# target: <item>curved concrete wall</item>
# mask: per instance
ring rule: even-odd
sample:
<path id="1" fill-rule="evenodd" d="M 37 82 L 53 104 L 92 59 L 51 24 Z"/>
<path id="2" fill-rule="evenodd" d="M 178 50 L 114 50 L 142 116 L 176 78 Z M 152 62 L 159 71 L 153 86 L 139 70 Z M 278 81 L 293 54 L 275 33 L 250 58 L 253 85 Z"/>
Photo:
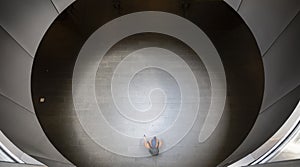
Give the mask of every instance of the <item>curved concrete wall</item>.
<path id="1" fill-rule="evenodd" d="M 254 126 L 248 136 L 241 145 L 223 164 L 233 162 L 252 152 L 266 141 L 278 130 L 294 109 L 300 99 L 300 69 L 299 65 L 300 60 L 299 56 L 300 50 L 299 46 L 300 26 L 300 18 L 299 14 L 300 6 L 300 1 L 294 0 L 289 0 L 285 1 L 277 0 L 273 1 L 269 0 L 264 1 L 256 0 L 235 0 L 226 0 L 240 15 L 245 21 L 253 33 L 256 39 L 262 55 L 263 59 L 265 74 L 265 89 L 263 102 L 260 113 Z"/>
<path id="2" fill-rule="evenodd" d="M 44 34 L 52 22 L 64 8 L 72 2 L 71 0 L 58 1 L 42 0 L 31 0 L 21 1 L 14 0 L 10 1 L 0 1 L 0 74 L 0 125 L 1 129 L 9 139 L 28 154 L 38 159 L 48 159 L 48 165 L 55 164 L 70 164 L 52 145 L 48 140 L 41 127 L 35 115 L 32 103 L 30 85 L 31 73 L 31 69 L 35 53 L 40 42 Z"/>
<path id="3" fill-rule="evenodd" d="M 35 115 L 31 99 L 30 83 L 32 62 L 39 43 L 47 29 L 60 12 L 74 0 L 30 0 L 22 1 L 12 0 L 8 1 L 2 0 L 0 4 L 0 97 L 0 126 L 2 131 L 18 146 L 27 153 L 45 162 L 69 163 L 55 149 L 48 140 L 38 122 Z M 299 14 L 300 6 L 300 0 L 295 0 L 224 0 L 238 12 L 248 25 L 256 38 L 263 57 L 265 72 L 265 93 L 261 112 L 253 129 L 238 150 L 229 157 L 227 162 L 236 160 L 251 152 L 269 138 L 283 123 L 293 110 L 293 106 L 299 101 L 300 67 L 298 66 L 300 49 L 298 46 L 300 42 L 300 18 Z"/>

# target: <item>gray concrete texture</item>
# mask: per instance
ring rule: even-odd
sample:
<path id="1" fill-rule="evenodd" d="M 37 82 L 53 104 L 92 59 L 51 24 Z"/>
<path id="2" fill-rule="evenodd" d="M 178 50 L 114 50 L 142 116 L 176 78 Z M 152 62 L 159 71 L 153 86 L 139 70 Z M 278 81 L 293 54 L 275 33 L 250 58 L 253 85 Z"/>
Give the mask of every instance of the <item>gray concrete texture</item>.
<path id="1" fill-rule="evenodd" d="M 53 24 L 42 42 L 35 59 L 32 83 L 33 99 L 38 117 L 48 137 L 57 148 L 77 166 L 211 166 L 215 166 L 231 153 L 242 141 L 251 127 L 258 113 L 261 100 L 263 83 L 261 57 L 249 30 L 244 26 L 235 27 L 242 24 L 236 15 L 223 15 L 224 18 L 232 23 L 225 28 L 221 23 L 216 26 L 215 22 L 218 17 L 204 23 L 200 22 L 196 16 L 196 12 L 191 14 L 193 23 L 206 30 L 210 41 L 215 47 L 223 62 L 226 75 L 228 93 L 226 97 L 226 104 L 218 124 L 218 115 L 212 115 L 213 122 L 208 122 L 207 127 L 216 127 L 212 134 L 203 142 L 199 142 L 199 134 L 209 112 L 208 107 L 220 111 L 212 102 L 221 103 L 223 98 L 213 97 L 211 92 L 212 82 L 219 83 L 213 86 L 221 92 L 223 87 L 216 73 L 220 67 L 208 64 L 202 56 L 211 56 L 207 43 L 202 41 L 195 43 L 190 42 L 186 36 L 195 39 L 196 34 L 181 35 L 193 31 L 188 27 L 182 26 L 180 31 L 185 31 L 178 35 L 174 34 L 175 29 L 167 31 L 170 25 L 153 27 L 156 33 L 149 33 L 149 30 L 141 28 L 141 24 L 132 28 L 134 31 L 138 27 L 143 30 L 136 31 L 143 34 L 130 34 L 125 39 L 129 27 L 124 30 L 117 27 L 108 29 L 110 35 L 117 36 L 121 33 L 124 37 L 118 40 L 108 37 L 98 41 L 91 33 L 98 29 L 109 20 L 118 17 L 117 13 L 106 13 L 107 20 L 103 20 L 96 17 L 78 18 L 74 21 L 73 15 L 79 16 L 82 3 L 78 2 L 73 7 L 74 14 L 61 17 Z M 164 142 L 161 155 L 155 158 L 151 158 L 143 146 L 142 132 L 149 127 L 151 132 L 151 122 L 141 123 L 141 119 L 148 119 L 138 116 L 134 121 L 123 116 L 132 111 L 118 109 L 112 95 L 114 83 L 118 90 L 114 96 L 124 98 L 128 102 L 128 98 L 137 103 L 143 105 L 147 102 L 148 93 L 154 86 L 164 90 L 167 95 L 165 111 L 155 121 L 153 130 L 166 130 L 167 135 L 158 135 Z M 191 109 L 187 108 L 181 111 L 176 107 L 182 105 L 182 99 L 187 97 L 178 94 L 185 93 L 181 90 L 186 86 L 186 91 L 191 91 L 193 81 L 181 79 L 191 74 L 194 75 L 200 94 L 193 98 L 200 98 L 200 110 Z M 209 15 L 213 10 L 203 9 L 212 7 L 229 12 L 233 11 L 225 4 L 221 3 L 215 6 L 208 3 L 195 4 L 193 11 L 203 11 L 198 16 L 203 17 Z M 154 9 L 162 6 L 144 6 L 135 1 L 133 8 L 131 3 L 127 3 L 123 14 L 131 13 L 137 9 Z M 89 12 L 93 13 L 107 7 L 99 5 L 97 1 L 90 1 Z M 100 61 L 96 58 L 101 55 L 99 49 L 108 43 L 103 42 L 113 43 Z M 93 41 L 91 46 L 82 47 L 88 37 Z M 97 102 L 93 102 L 94 98 L 89 96 L 89 91 L 95 93 Z M 77 58 L 73 55 L 79 55 L 77 61 L 84 62 L 79 66 L 74 66 Z M 38 102 L 41 95 L 47 99 L 45 103 Z M 157 98 L 164 97 L 163 91 L 158 91 Z M 249 71 L 249 62 L 257 68 Z M 231 47 L 237 46 L 241 49 L 235 52 Z M 179 117 L 179 122 L 172 123 L 175 117 Z M 182 15 L 178 9 L 174 8 L 178 15 Z M 143 115 L 142 111 L 136 111 L 137 115 Z M 143 69 L 148 62 L 151 67 Z M 129 88 L 140 86 L 141 90 Z M 182 61 L 187 65 L 176 65 Z M 156 101 L 150 97 L 153 102 L 162 102 L 162 100 Z M 248 53 L 240 56 L 246 49 Z M 144 67 L 138 71 L 136 67 Z M 121 80 L 113 80 L 114 76 Z M 256 79 L 256 83 L 248 82 Z M 154 136 L 160 133 L 152 132 Z M 85 24 L 78 24 L 84 20 Z M 191 72 L 184 72 L 189 68 Z M 122 85 L 125 90 L 119 89 Z M 159 20 L 154 18 L 151 22 Z M 158 62 L 156 57 L 161 57 Z M 157 27 L 163 30 L 159 32 Z M 108 117 L 104 121 L 103 116 Z M 94 27 L 94 31 L 89 30 Z M 238 34 L 238 39 L 234 34 Z M 167 56 L 166 61 L 163 56 Z"/>
<path id="2" fill-rule="evenodd" d="M 41 141 L 47 141 L 43 134 L 42 129 L 35 125 L 31 128 L 31 122 L 37 122 L 34 113 L 30 119 L 21 120 L 26 122 L 17 126 L 15 119 L 20 119 L 26 115 L 28 111 L 34 112 L 30 100 L 30 67 L 26 67 L 23 62 L 29 62 L 28 65 L 32 63 L 29 58 L 34 56 L 39 43 L 47 29 L 56 16 L 60 12 L 72 2 L 68 0 L 60 1 L 53 0 L 52 2 L 47 0 L 39 1 L 6 1 L 2 0 L 0 5 L 1 45 L 1 62 L 1 81 L 0 89 L 3 96 L 1 108 L 1 130 L 5 131 L 7 136 L 28 153 L 37 152 L 39 156 L 47 158 L 55 159 L 61 162 L 59 153 L 47 152 L 53 149 L 50 143 Z M 285 1 L 264 1 L 264 2 L 253 0 L 235 1 L 227 0 L 227 2 L 237 10 L 249 26 L 255 37 L 264 56 L 264 64 L 268 64 L 265 76 L 269 79 L 268 84 L 265 84 L 265 89 L 270 90 L 264 101 L 264 106 L 270 106 L 280 101 L 299 85 L 298 76 L 299 67 L 296 62 L 300 62 L 297 55 L 298 50 L 296 38 L 299 30 L 290 24 L 296 22 L 296 14 L 299 13 L 299 3 L 293 0 Z M 276 114 L 271 109 L 261 110 L 269 114 L 258 115 L 265 123 L 260 125 L 270 124 L 270 120 L 279 120 L 277 128 L 285 120 L 281 116 L 282 113 Z M 245 144 L 250 146 L 241 151 L 244 155 L 253 150 L 252 145 L 258 145 L 267 139 L 254 135 L 257 137 L 250 136 Z M 109 6 L 102 10 L 103 16 L 101 19 L 105 20 L 109 14 L 118 15 L 118 13 L 108 1 L 103 1 L 102 6 L 108 5 Z M 166 1 L 155 4 L 157 5 L 156 10 L 160 10 L 166 6 L 177 7 L 171 10 L 174 12 L 182 12 L 177 3 Z M 59 106 L 71 101 L 69 98 L 56 96 L 57 107 L 56 112 L 65 112 Z M 78 31 L 82 30 L 86 23 L 85 21 L 80 21 L 79 13 L 71 13 L 69 9 L 68 13 L 74 17 L 74 24 L 82 24 Z M 51 91 L 62 85 L 60 85 L 52 80 L 47 80 L 53 84 L 47 89 Z M 47 112 L 48 120 L 54 120 L 59 121 L 62 119 L 55 117 L 50 117 L 55 114 Z M 65 87 L 62 91 L 68 91 L 67 83 L 72 79 L 68 78 L 61 84 Z M 71 30 L 67 28 L 61 28 L 62 32 L 69 34 Z M 241 47 L 237 44 L 231 48 L 234 52 Z M 291 102 L 300 98 L 297 94 L 291 98 Z M 270 135 L 277 129 L 270 130 L 266 129 L 265 131 Z M 273 119 L 269 119 L 263 115 L 271 115 Z M 32 136 L 36 136 L 36 140 L 28 140 Z M 146 8 L 143 6 L 139 6 L 140 11 Z M 123 1 L 123 5 L 130 8 L 135 5 L 127 6 Z M 63 44 L 64 47 L 72 47 L 67 44 Z M 237 154 L 236 158 L 240 158 L 242 154 Z M 274 54 L 276 58 L 276 62 L 272 57 Z M 279 83 L 284 80 L 284 86 Z M 47 70 L 47 66 L 44 66 L 43 70 Z M 13 121 L 6 121 L 9 117 Z M 72 119 L 66 118 L 71 123 Z M 80 139 L 77 143 L 83 143 Z M 211 13 L 210 18 L 215 16 Z M 256 130 L 251 132 L 255 135 Z M 65 75 L 60 74 L 59 78 Z M 46 101 L 53 100 L 46 98 Z M 271 93 L 276 91 L 276 95 Z M 20 112 L 17 108 L 22 108 Z M 290 113 L 293 109 L 288 109 Z M 42 126 L 47 128 L 47 124 Z M 32 133 L 34 135 L 24 135 Z M 192 13 L 190 9 L 188 14 Z M 22 133 L 20 134 L 20 129 L 22 129 Z M 276 77 L 279 72 L 280 76 Z M 64 63 L 64 58 L 61 59 Z M 280 52 L 285 54 L 278 54 Z M 42 143 L 38 145 L 35 143 Z"/>

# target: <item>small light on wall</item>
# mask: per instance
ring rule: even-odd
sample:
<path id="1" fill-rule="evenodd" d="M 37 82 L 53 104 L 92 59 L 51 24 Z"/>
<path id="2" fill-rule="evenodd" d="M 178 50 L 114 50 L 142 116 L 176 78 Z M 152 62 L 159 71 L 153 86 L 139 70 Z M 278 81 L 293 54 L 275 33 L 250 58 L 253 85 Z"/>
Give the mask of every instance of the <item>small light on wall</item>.
<path id="1" fill-rule="evenodd" d="M 45 102 L 45 98 L 44 97 L 40 97 L 39 101 L 40 103 L 44 103 Z"/>

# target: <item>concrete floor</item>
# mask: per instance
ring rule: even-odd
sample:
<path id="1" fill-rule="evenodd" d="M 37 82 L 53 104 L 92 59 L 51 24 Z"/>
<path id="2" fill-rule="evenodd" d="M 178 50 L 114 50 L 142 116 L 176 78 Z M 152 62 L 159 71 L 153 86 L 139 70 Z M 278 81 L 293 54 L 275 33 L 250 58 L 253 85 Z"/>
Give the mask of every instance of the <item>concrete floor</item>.
<path id="1" fill-rule="evenodd" d="M 247 27 L 224 2 L 193 2 L 188 12 L 183 12 L 179 5 L 165 1 L 152 1 L 152 4 L 129 1 L 122 3 L 122 12 L 112 5 L 110 1 L 94 1 L 78 1 L 64 12 L 51 26 L 44 38 L 35 57 L 32 79 L 32 94 L 35 110 L 41 124 L 49 139 L 62 154 L 77 166 L 159 166 L 163 167 L 172 166 L 216 166 L 235 150 L 247 135 L 254 122 L 259 111 L 263 88 L 263 70 L 261 62 L 261 57 L 254 39 Z M 80 57 L 85 48 L 82 47 L 93 32 L 112 19 L 122 15 L 142 10 L 159 10 L 176 14 L 185 17 L 203 30 L 212 42 L 221 58 L 226 73 L 226 90 L 226 101 L 222 116 L 211 136 L 203 142 L 199 142 L 199 134 L 207 117 L 212 101 L 222 104 L 221 95 L 216 98 L 212 98 L 212 82 L 211 73 L 199 55 L 189 45 L 173 36 L 157 33 L 144 32 L 131 35 L 114 43 L 100 60 L 93 61 Z M 164 144 L 158 157 L 151 157 L 143 146 L 143 133 L 151 136 L 156 135 L 163 140 Z M 93 41 L 94 49 L 87 49 L 88 53 L 97 55 L 97 48 L 102 47 L 101 41 Z M 215 122 L 211 121 L 207 126 L 216 126 Z M 78 67 L 79 58 L 84 62 Z M 38 100 L 42 97 L 46 100 L 42 103 Z M 96 74 L 91 71 L 95 66 Z M 90 90 L 95 96 L 90 97 Z M 225 87 L 221 84 L 219 88 Z M 199 44 L 199 48 L 204 47 Z"/>

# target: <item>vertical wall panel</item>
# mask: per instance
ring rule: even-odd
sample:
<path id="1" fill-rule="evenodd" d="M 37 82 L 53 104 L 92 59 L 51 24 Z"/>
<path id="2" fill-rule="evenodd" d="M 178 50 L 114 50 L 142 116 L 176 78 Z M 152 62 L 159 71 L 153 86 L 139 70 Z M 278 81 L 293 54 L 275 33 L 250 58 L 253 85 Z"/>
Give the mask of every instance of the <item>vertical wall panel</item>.
<path id="1" fill-rule="evenodd" d="M 258 118 L 255 124 L 245 140 L 243 142 L 222 164 L 226 164 L 226 162 L 234 162 L 247 155 L 256 149 L 260 146 L 272 136 L 282 125 L 294 110 L 298 103 L 300 99 L 299 94 L 300 96 L 300 85 L 297 88 L 285 96 L 268 108 L 263 112 L 259 114 Z"/>
<path id="2" fill-rule="evenodd" d="M 52 0 L 53 3 L 57 9 L 60 13 L 71 4 L 76 0 Z"/>
<path id="3" fill-rule="evenodd" d="M 30 55 L 34 56 L 41 39 L 49 26 L 58 14 L 50 0 L 0 0 L 0 25 L 15 39 L 23 46 Z"/>
<path id="4" fill-rule="evenodd" d="M 51 144 L 43 132 L 36 117 L 34 113 L 29 112 L 20 107 L 4 97 L 0 95 L 0 123 L 1 131 L 17 146 L 28 154 L 40 157 L 46 157 L 50 159 L 67 163 L 67 161 L 60 154 Z"/>
<path id="5" fill-rule="evenodd" d="M 289 26 L 286 30 L 274 44 L 270 50 L 266 54 L 263 58 L 264 65 L 265 71 L 265 91 L 262 109 L 263 110 L 299 85 L 300 85 L 300 65 L 299 67 L 300 59 L 300 15 L 298 14 L 297 16 Z"/>
<path id="6" fill-rule="evenodd" d="M 25 163 L 30 164 L 35 164 L 42 165 L 41 163 L 29 156 L 22 151 L 11 142 L 2 132 L 1 130 L 0 132 L 0 142 L 13 154 L 18 158 Z"/>
<path id="7" fill-rule="evenodd" d="M 300 0 L 244 0 L 240 6 L 239 13 L 248 25 L 254 34 L 256 38 L 262 54 L 264 54 L 269 47 L 270 47 L 272 43 L 286 27 L 300 9 Z"/>
<path id="8" fill-rule="evenodd" d="M 31 99 L 30 85 L 31 73 L 31 69 L 33 61 L 33 58 L 27 53 L 11 38 L 7 32 L 0 28 L 0 94 L 5 96 L 26 108 L 30 111 L 34 112 L 33 105 Z"/>
<path id="9" fill-rule="evenodd" d="M 226 3 L 230 5 L 233 9 L 237 11 L 239 7 L 242 0 L 224 0 Z"/>

